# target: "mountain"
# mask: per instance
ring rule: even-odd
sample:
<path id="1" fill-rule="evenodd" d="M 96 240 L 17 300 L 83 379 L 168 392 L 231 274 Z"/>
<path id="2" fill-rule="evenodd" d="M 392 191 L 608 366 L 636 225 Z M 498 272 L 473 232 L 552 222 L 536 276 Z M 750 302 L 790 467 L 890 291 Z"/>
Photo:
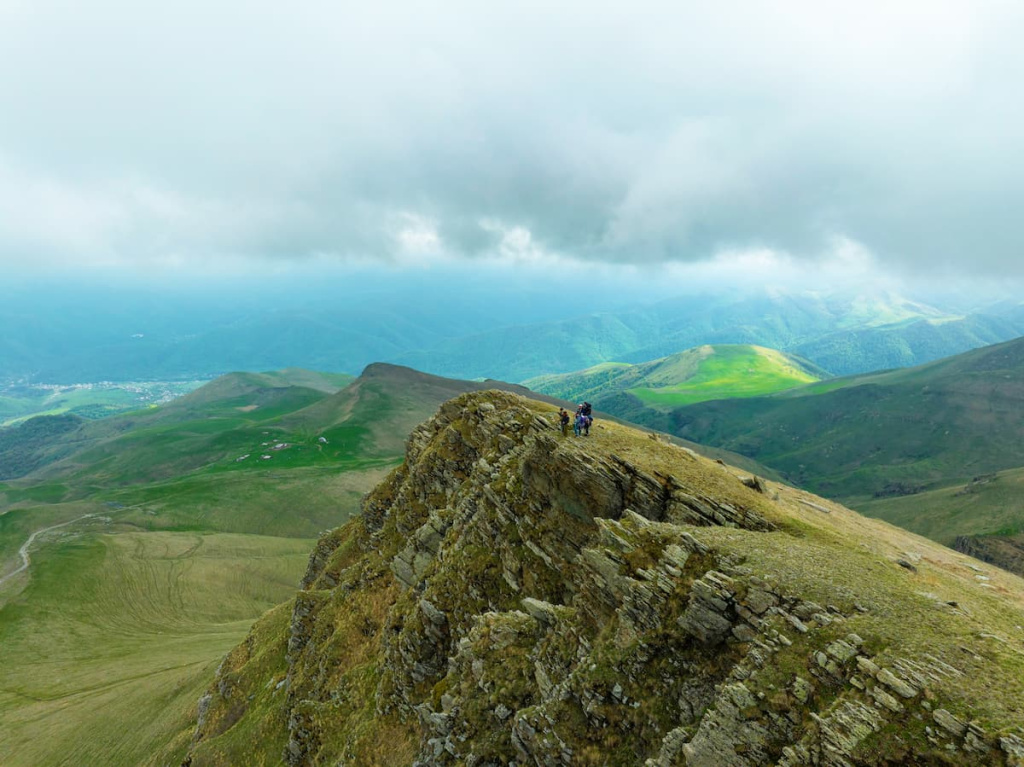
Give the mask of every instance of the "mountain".
<path id="1" fill-rule="evenodd" d="M 444 376 L 519 381 L 540 375 L 580 370 L 608 361 L 643 362 L 703 344 L 755 344 L 800 355 L 835 375 L 920 363 L 1024 334 L 1024 310 L 1015 302 L 979 307 L 941 299 L 934 305 L 882 290 L 785 291 L 769 288 L 744 293 L 725 285 L 713 293 L 669 297 L 672 285 L 612 284 L 597 278 L 588 281 L 586 291 L 568 289 L 570 278 L 547 281 L 517 279 L 509 273 L 471 275 L 441 269 L 400 279 L 394 272 L 351 279 L 325 275 L 299 283 L 284 278 L 256 286 L 240 279 L 232 290 L 169 286 L 158 292 L 138 286 L 63 285 L 5 286 L 0 304 L 0 417 L 5 411 L 3 387 L 28 383 L 73 386 L 99 382 L 207 380 L 231 370 L 255 371 L 297 366 L 309 369 L 355 371 L 379 359 Z M 11 418 L 26 414 L 24 410 L 9 408 Z"/>
<path id="2" fill-rule="evenodd" d="M 404 462 L 366 498 L 362 514 L 317 542 L 298 595 L 265 615 L 228 655 L 196 709 L 196 726 L 159 758 L 198 767 L 216 764 L 412 764 L 752 765 L 1019 764 L 1024 757 L 1024 664 L 1020 651 L 1024 581 L 901 530 L 786 486 L 767 484 L 754 491 L 731 469 L 617 424 L 604 423 L 590 440 L 560 437 L 548 407 L 504 392 L 466 394 L 448 403 L 410 438 Z"/>
<path id="3" fill-rule="evenodd" d="M 966 315 L 943 310 L 893 294 L 835 293 L 765 291 L 754 295 L 701 295 L 660 301 L 651 305 L 542 323 L 526 323 L 487 329 L 399 355 L 393 360 L 428 372 L 459 377 L 483 376 L 520 382 L 548 374 L 582 370 L 605 362 L 644 362 L 700 345 L 735 344 L 759 345 L 798 355 L 830 373 L 840 375 L 917 364 L 1024 335 L 1024 315 L 1002 306 L 993 314 L 978 312 Z"/>
<path id="4" fill-rule="evenodd" d="M 228 374 L 177 400 L 138 412 L 90 422 L 71 415 L 37 418 L 0 432 L 0 465 L 10 477 L 0 483 L 0 763 L 7 765 L 105 764 L 114 765 L 168 764 L 156 755 L 157 746 L 183 750 L 191 738 L 191 708 L 227 650 L 243 639 L 257 617 L 287 599 L 301 576 L 308 551 L 321 531 L 335 527 L 358 511 L 360 498 L 401 461 L 409 433 L 447 400 L 468 391 L 499 388 L 528 393 L 516 385 L 449 380 L 388 364 L 373 364 L 343 389 L 344 379 L 303 370 Z M 742 458 L 712 449 L 716 458 L 745 462 Z M 749 471 L 775 476 L 749 461 Z M 547 397 L 549 414 L 561 403 Z M 595 435 L 608 423 L 601 415 Z"/>
<path id="5" fill-rule="evenodd" d="M 962 482 L 978 474 L 1024 465 L 1022 410 L 1024 403 L 1024 338 L 913 368 L 824 381 L 765 397 L 704 402 L 661 413 L 641 406 L 635 399 L 611 411 L 692 440 L 739 452 L 782 471 L 790 480 L 831 497 L 852 499 L 903 494 L 943 483 Z"/>
<path id="6" fill-rule="evenodd" d="M 749 345 L 707 345 L 641 364 L 607 363 L 573 373 L 537 377 L 523 382 L 531 389 L 573 401 L 589 401 L 600 407 L 604 397 L 622 392 L 632 395 L 649 407 L 661 410 L 711 399 L 764 395 L 827 378 L 828 374 L 808 361 L 767 348 Z"/>
<path id="7" fill-rule="evenodd" d="M 1012 537 L 1024 529 L 1024 517 L 1014 495 L 1024 458 L 1024 338 L 908 369 L 833 379 L 758 398 L 713 401 L 688 405 L 662 413 L 626 392 L 602 399 L 601 406 L 618 416 L 701 443 L 740 453 L 779 471 L 789 481 L 951 546 L 963 537 L 988 536 L 989 561 L 1019 565 Z M 985 479 L 994 474 L 999 481 Z"/>

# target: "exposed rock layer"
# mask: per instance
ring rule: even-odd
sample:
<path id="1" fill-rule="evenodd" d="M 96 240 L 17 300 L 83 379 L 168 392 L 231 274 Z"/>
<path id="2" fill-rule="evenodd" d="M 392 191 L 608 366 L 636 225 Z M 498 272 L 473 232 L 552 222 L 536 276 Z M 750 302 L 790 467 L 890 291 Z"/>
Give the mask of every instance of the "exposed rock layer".
<path id="1" fill-rule="evenodd" d="M 256 668 L 252 643 L 229 656 L 204 703 L 189 764 L 217 763 L 229 749 L 230 731 L 248 716 L 269 734 L 248 754 L 258 763 L 318 764 L 561 765 L 581 764 L 722 765 L 1020 764 L 1024 734 L 997 722 L 998 731 L 982 725 L 953 694 L 968 673 L 958 659 L 911 642 L 899 648 L 876 630 L 867 591 L 838 579 L 818 584 L 814 595 L 759 568 L 763 551 L 792 548 L 792 557 L 821 556 L 806 530 L 780 510 L 769 485 L 752 488 L 725 468 L 685 451 L 608 428 L 587 439 L 562 438 L 537 405 L 509 394 L 490 392 L 459 397 L 411 435 L 405 464 L 365 499 L 362 518 L 325 536 L 316 547 L 276 657 Z M 917 577 L 885 562 L 885 577 Z"/>

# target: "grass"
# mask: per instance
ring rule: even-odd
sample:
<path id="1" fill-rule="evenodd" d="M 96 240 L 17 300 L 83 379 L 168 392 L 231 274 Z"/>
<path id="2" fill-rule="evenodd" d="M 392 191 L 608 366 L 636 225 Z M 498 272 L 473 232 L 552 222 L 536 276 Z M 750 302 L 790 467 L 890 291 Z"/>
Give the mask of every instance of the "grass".
<path id="1" fill-rule="evenodd" d="M 706 345 L 643 364 L 606 363 L 574 373 L 538 377 L 527 381 L 526 385 L 538 391 L 576 401 L 588 400 L 602 407 L 620 393 L 632 395 L 645 407 L 661 410 L 713 399 L 762 396 L 817 381 L 827 375 L 806 361 L 775 350 L 749 345 Z"/>
<path id="2" fill-rule="evenodd" d="M 879 518 L 950 546 L 960 535 L 1015 535 L 1024 530 L 1024 468 L 1003 471 L 980 477 L 978 481 L 956 484 L 908 496 L 887 498 L 853 500 L 853 507 L 870 516 Z"/>
<path id="3" fill-rule="evenodd" d="M 244 637 L 255 617 L 288 597 L 306 562 L 311 540 L 242 535 L 163 533 L 104 534 L 93 525 L 66 533 L 37 552 L 29 585 L 0 611 L 0 644 L 4 649 L 0 673 L 0 762 L 6 765 L 77 764 L 138 765 L 147 763 L 155 748 L 190 736 L 189 719 L 221 656 Z"/>
<path id="4" fill-rule="evenodd" d="M 636 387 L 625 390 L 648 406 L 657 409 L 665 409 L 715 399 L 757 397 L 782 391 L 817 381 L 818 377 L 797 366 L 783 353 L 759 347 L 733 346 L 720 346 L 702 362 L 695 373 L 683 382 L 656 388 Z"/>

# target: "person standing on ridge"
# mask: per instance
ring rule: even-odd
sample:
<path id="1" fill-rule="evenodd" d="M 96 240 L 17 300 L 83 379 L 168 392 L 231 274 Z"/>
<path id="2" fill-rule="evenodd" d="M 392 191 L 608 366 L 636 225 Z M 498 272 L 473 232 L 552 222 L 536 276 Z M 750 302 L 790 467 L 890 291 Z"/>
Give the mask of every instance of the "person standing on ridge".
<path id="1" fill-rule="evenodd" d="M 559 421 L 563 438 L 568 435 L 568 429 L 570 421 L 570 417 L 568 413 L 564 408 L 560 408 L 559 413 Z"/>

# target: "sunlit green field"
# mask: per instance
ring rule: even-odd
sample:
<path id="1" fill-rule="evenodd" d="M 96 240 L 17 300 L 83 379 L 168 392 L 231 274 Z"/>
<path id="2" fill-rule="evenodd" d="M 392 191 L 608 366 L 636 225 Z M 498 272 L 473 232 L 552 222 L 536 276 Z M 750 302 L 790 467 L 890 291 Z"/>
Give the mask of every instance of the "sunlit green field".
<path id="1" fill-rule="evenodd" d="M 586 400 L 615 412 L 623 404 L 615 398 L 624 393 L 634 395 L 643 406 L 663 410 L 709 400 L 761 396 L 791 389 L 821 380 L 828 375 L 807 361 L 772 349 L 751 345 L 705 345 L 652 361 L 638 364 L 606 363 L 572 373 L 542 376 L 526 381 L 526 385 L 535 390 L 579 402 Z"/>
<path id="2" fill-rule="evenodd" d="M 690 377 L 681 383 L 657 387 L 638 387 L 625 390 L 641 400 L 645 405 L 659 409 L 675 407 L 715 399 L 763 396 L 817 381 L 818 378 L 790 363 L 784 355 L 776 351 L 747 346 L 715 346 L 715 353 L 705 358 Z"/>

